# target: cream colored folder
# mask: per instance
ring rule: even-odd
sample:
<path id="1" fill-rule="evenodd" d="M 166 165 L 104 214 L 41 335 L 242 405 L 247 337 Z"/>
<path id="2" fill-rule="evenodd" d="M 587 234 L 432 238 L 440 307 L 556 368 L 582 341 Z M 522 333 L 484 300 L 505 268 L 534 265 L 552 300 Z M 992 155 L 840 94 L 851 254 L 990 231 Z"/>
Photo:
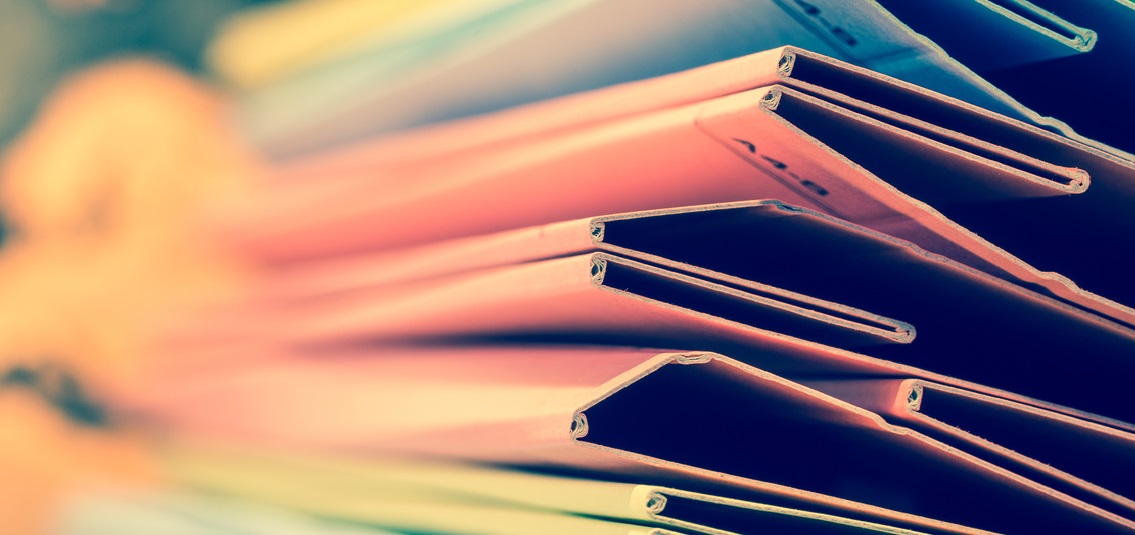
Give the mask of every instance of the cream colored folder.
<path id="1" fill-rule="evenodd" d="M 194 488 L 269 502 L 296 504 L 304 511 L 317 513 L 333 500 L 382 503 L 388 500 L 396 503 L 411 496 L 440 504 L 464 503 L 549 511 L 637 523 L 712 535 L 733 535 L 773 530 L 796 530 L 827 533 L 889 533 L 906 535 L 920 532 L 845 517 L 765 503 L 737 500 L 665 487 L 536 474 L 500 468 L 405 459 L 375 460 L 362 458 L 320 457 L 255 452 L 196 445 L 163 451 L 164 464 L 174 481 Z M 372 516 L 364 510 L 352 514 L 347 511 L 334 515 L 349 519 L 364 519 Z M 300 494 L 326 496 L 322 499 L 299 500 Z"/>
<path id="2" fill-rule="evenodd" d="M 182 491 L 149 489 L 87 488 L 66 498 L 56 513 L 52 525 L 44 535 L 397 535 L 384 529 L 318 518 L 302 512 L 250 503 L 243 500 L 229 500 Z"/>

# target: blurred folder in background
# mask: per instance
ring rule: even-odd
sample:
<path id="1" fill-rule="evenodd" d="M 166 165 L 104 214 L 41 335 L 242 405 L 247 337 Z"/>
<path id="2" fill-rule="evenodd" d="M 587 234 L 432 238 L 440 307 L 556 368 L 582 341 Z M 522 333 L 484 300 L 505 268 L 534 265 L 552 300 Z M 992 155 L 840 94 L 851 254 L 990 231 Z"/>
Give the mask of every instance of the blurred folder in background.
<path id="1" fill-rule="evenodd" d="M 208 55 L 210 65 L 225 82 L 241 88 L 261 86 L 294 72 L 332 61 L 356 48 L 392 39 L 402 26 L 415 27 L 415 22 L 452 17 L 460 18 L 466 10 L 493 5 L 493 1 L 459 0 L 391 0 L 380 2 L 361 0 L 299 0 L 277 3 L 246 10 L 226 20 L 211 44 Z"/>
<path id="2" fill-rule="evenodd" d="M 234 466 L 231 473 L 220 474 L 207 472 L 184 478 L 182 484 L 206 488 L 213 495 L 207 499 L 184 492 L 177 496 L 92 494 L 73 499 L 54 535 L 91 535 L 160 533 L 164 535 L 262 534 L 283 535 L 394 535 L 398 533 L 441 533 L 459 535 L 523 535 L 531 533 L 563 534 L 592 533 L 599 535 L 684 535 L 669 530 L 542 511 L 487 505 L 471 501 L 437 499 L 392 495 L 380 492 L 359 492 L 357 486 L 336 487 L 288 474 L 259 473 L 254 480 L 248 472 L 255 473 L 256 467 Z M 293 488 L 281 487 L 280 483 L 301 485 Z M 218 499 L 217 493 L 229 499 Z"/>
<path id="3" fill-rule="evenodd" d="M 320 519 L 292 511 L 222 499 L 215 496 L 201 496 L 183 491 L 176 492 L 136 489 L 99 488 L 76 492 L 64 502 L 52 528 L 46 532 L 52 535 L 137 535 L 150 534 L 173 535 L 396 535 L 391 532 L 377 528 Z"/>
<path id="4" fill-rule="evenodd" d="M 386 28 L 386 39 L 376 39 L 375 45 L 361 52 L 334 59 L 315 67 L 313 72 L 299 74 L 243 97 L 235 109 L 240 127 L 247 137 L 257 143 L 266 135 L 307 129 L 308 134 L 289 142 L 302 146 L 334 134 L 318 135 L 319 130 L 337 130 L 347 126 L 346 121 L 359 117 L 358 102 L 373 102 L 384 85 L 399 87 L 430 79 L 464 61 L 538 29 L 545 21 L 575 10 L 588 0 L 551 1 L 547 0 L 497 0 L 469 5 L 454 3 L 442 5 L 440 10 L 421 11 L 421 17 L 406 17 Z M 427 112 L 416 105 L 405 109 L 396 107 L 384 114 L 408 116 Z M 338 115 L 328 123 L 322 121 L 332 115 Z"/>
<path id="5" fill-rule="evenodd" d="M 793 0 L 671 2 L 663 6 L 640 0 L 580 0 L 562 4 L 530 0 L 467 16 L 465 23 L 405 32 L 384 28 L 404 38 L 355 52 L 350 59 L 330 61 L 250 94 L 241 108 L 246 131 L 270 151 L 283 155 L 308 152 L 367 136 L 490 111 L 585 90 L 670 73 L 779 46 L 793 45 L 842 59 L 1010 116 L 1049 126 L 1067 135 L 1078 136 L 1062 122 L 1036 114 L 977 74 L 1069 56 L 1091 56 L 1098 33 L 1075 23 L 1079 15 L 1098 23 L 1102 12 L 1113 18 L 1135 18 L 1135 9 L 1117 0 L 1093 0 L 1082 7 L 1066 1 L 1054 13 L 1024 1 L 969 0 L 905 5 L 901 2 Z M 911 29 L 911 25 L 939 39 L 940 44 Z M 1126 32 L 1112 31 L 1113 39 L 1126 40 Z M 885 8 L 896 7 L 899 17 Z"/>

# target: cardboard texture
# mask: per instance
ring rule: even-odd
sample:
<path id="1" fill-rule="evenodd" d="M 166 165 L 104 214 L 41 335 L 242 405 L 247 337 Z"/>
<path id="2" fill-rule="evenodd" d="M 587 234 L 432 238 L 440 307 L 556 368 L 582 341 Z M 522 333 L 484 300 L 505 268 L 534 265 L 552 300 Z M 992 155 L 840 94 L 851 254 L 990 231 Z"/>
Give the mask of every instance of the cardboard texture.
<path id="1" fill-rule="evenodd" d="M 222 340 L 268 340 L 283 344 L 392 343 L 508 337 L 603 340 L 614 343 L 716 349 L 778 373 L 799 377 L 836 372 L 924 377 L 980 389 L 979 384 L 1016 393 L 1016 400 L 1130 429 L 1135 417 L 1125 399 L 1125 379 L 1135 372 L 1135 330 L 965 266 L 902 241 L 816 212 L 773 201 L 752 201 L 590 218 L 280 269 L 242 302 L 202 313 L 192 326 L 166 341 L 169 351 L 186 351 L 187 342 L 212 352 Z M 1079 365 L 1055 374 L 1034 367 L 1036 355 L 1075 355 Z"/>
<path id="2" fill-rule="evenodd" d="M 648 483 L 665 479 L 669 484 L 741 499 L 753 493 L 870 516 L 886 524 L 940 531 L 966 532 L 950 522 L 992 530 L 1051 530 L 1083 533 L 1129 531 L 1135 523 L 960 451 L 915 431 L 890 425 L 877 415 L 755 368 L 710 353 L 655 353 L 612 349 L 543 351 L 515 347 L 498 349 L 416 351 L 318 359 L 276 359 L 271 367 L 225 368 L 212 376 L 152 381 L 144 398 L 152 416 L 176 428 L 183 437 L 326 451 L 330 450 L 452 458 L 522 465 L 552 466 L 631 476 Z M 369 411 L 334 411 L 334 407 L 364 405 Z M 853 495 L 863 504 L 845 500 Z"/>
<path id="3" fill-rule="evenodd" d="M 1134 490 L 1129 476 L 1135 466 L 1135 434 L 1031 406 L 926 381 L 908 380 L 838 380 L 805 382 L 810 386 L 878 414 L 891 421 L 912 427 L 978 456 L 1129 518 L 1135 513 L 1135 502 L 1128 498 Z"/>
<path id="4" fill-rule="evenodd" d="M 1127 324 L 1135 324 L 1135 310 L 1081 289 L 1069 279 L 1124 303 L 1135 302 L 1125 276 L 1135 265 L 1135 253 L 1108 245 L 1135 230 L 1124 211 L 1135 195 L 1133 163 L 1043 131 L 835 61 L 789 48 L 675 75 L 573 97 L 417 135 L 365 157 L 351 155 L 305 168 L 305 173 L 333 178 L 277 182 L 254 202 L 243 205 L 223 235 L 265 258 L 291 259 L 394 246 L 612 212 L 770 197 L 824 212 L 913 242 L 924 248 Z M 449 139 L 478 140 L 449 151 Z M 418 154 L 381 162 L 389 154 L 414 154 L 408 147 L 419 146 Z M 1077 223 L 1051 226 L 1053 214 Z M 338 207 L 335 211 L 316 211 L 317 202 Z M 1094 229 L 1088 236 L 1080 231 L 1083 224 Z"/>
<path id="5" fill-rule="evenodd" d="M 713 535 L 737 535 L 758 530 L 802 530 L 812 533 L 889 533 L 907 535 L 917 531 L 772 504 L 730 499 L 666 487 L 563 477 L 463 464 L 392 459 L 387 460 L 313 457 L 241 451 L 225 448 L 181 445 L 163 453 L 171 478 L 193 488 L 240 496 L 246 492 L 262 499 L 288 501 L 289 489 L 303 488 L 326 495 L 374 497 L 411 495 L 440 502 L 460 500 L 636 522 Z M 256 485 L 257 491 L 249 491 L 254 482 L 268 480 L 276 482 L 275 492 L 263 490 L 263 485 Z"/>
<path id="6" fill-rule="evenodd" d="M 661 6 L 642 0 L 584 0 L 556 2 L 533 1 L 505 3 L 491 11 L 469 15 L 457 24 L 408 32 L 398 43 L 379 43 L 342 60 L 305 71 L 250 95 L 239 110 L 250 136 L 272 152 L 283 155 L 308 152 L 383 132 L 389 132 L 682 70 L 786 44 L 813 50 L 1012 116 L 1037 122 L 1074 136 L 1068 125 L 1033 112 L 976 74 L 1078 54 L 1095 48 L 1095 31 L 1074 24 L 1076 16 L 1061 17 L 1025 1 L 920 2 L 916 7 L 894 2 L 828 0 L 678 1 Z M 935 42 L 911 29 L 908 23 L 940 40 Z M 1059 11 L 1097 8 L 1079 8 L 1066 1 Z M 1096 4 L 1121 3 L 1110 0 L 1091 0 Z M 883 6 L 897 9 L 898 18 Z"/>

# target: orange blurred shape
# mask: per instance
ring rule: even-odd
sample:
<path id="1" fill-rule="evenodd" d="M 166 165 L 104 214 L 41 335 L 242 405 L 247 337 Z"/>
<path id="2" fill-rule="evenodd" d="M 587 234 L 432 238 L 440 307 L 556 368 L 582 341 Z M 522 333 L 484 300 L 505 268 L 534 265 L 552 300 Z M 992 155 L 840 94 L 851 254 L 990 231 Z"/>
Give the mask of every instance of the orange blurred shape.
<path id="1" fill-rule="evenodd" d="M 0 391 L 0 489 L 0 525 L 5 533 L 28 535 L 49 533 L 58 502 L 70 492 L 78 492 L 87 487 L 100 485 L 112 480 L 119 484 L 146 484 L 154 479 L 154 470 L 146 453 L 145 444 L 136 437 L 120 432 L 112 433 L 104 429 L 77 427 L 40 400 L 18 391 Z"/>
<path id="2" fill-rule="evenodd" d="M 170 312 L 225 293 L 238 279 L 238 271 L 218 256 L 196 230 L 199 214 L 211 201 L 237 190 L 257 164 L 228 131 L 222 100 L 209 89 L 169 67 L 146 60 L 125 60 L 92 68 L 69 79 L 49 99 L 30 128 L 8 150 L 0 164 L 0 210 L 13 231 L 0 256 L 0 375 L 14 366 L 56 365 L 73 372 L 85 389 L 97 393 L 129 384 L 140 364 L 146 326 Z M 145 452 L 133 439 L 106 429 L 72 427 L 44 401 L 10 388 L 0 390 L 0 525 L 9 533 L 34 533 L 55 499 L 73 484 L 99 478 L 138 477 Z"/>

